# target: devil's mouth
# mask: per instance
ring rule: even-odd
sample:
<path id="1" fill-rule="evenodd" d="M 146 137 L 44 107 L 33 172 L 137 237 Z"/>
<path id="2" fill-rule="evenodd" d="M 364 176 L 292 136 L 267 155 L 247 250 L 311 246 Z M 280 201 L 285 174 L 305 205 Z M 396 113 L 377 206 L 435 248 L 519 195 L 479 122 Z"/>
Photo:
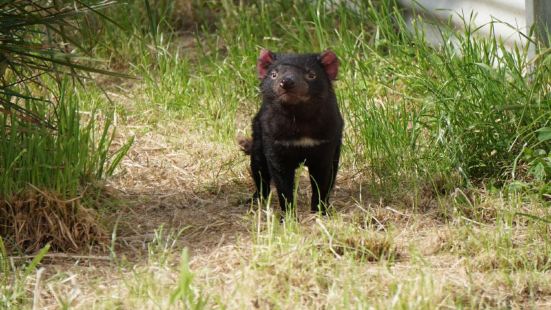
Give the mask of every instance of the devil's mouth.
<path id="1" fill-rule="evenodd" d="M 309 100 L 309 96 L 300 95 L 295 93 L 289 92 L 283 92 L 279 94 L 278 94 L 276 98 L 279 101 L 283 103 L 296 103 L 305 102 Z"/>

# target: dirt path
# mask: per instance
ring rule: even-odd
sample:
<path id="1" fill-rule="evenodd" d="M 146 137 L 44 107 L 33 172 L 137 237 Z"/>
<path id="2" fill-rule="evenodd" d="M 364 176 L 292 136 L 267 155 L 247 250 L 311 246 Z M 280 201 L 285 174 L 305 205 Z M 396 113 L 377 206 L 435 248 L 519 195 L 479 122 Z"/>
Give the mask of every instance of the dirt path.
<path id="1" fill-rule="evenodd" d="M 129 126 L 121 130 L 122 136 L 135 135 L 135 142 L 127 157 L 122 161 L 119 171 L 109 184 L 121 192 L 128 205 L 117 214 L 123 219 L 124 225 L 120 238 L 121 244 L 136 248 L 151 240 L 154 231 L 162 225 L 168 229 L 185 230 L 180 239 L 181 245 L 189 248 L 192 253 L 208 251 L 229 242 L 233 242 L 239 234 L 247 233 L 247 222 L 245 218 L 249 208 L 244 202 L 250 190 L 248 180 L 245 176 L 246 170 L 246 158 L 238 153 L 237 149 L 207 141 L 202 137 L 188 130 L 185 125 L 175 123 L 166 127 L 160 126 L 154 129 L 135 126 Z"/>

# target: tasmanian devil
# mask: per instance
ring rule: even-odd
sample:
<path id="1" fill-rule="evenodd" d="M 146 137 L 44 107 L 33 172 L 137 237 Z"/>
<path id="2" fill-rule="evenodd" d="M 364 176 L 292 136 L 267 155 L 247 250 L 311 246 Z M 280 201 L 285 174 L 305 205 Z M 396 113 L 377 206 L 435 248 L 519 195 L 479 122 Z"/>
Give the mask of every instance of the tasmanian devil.
<path id="1" fill-rule="evenodd" d="M 265 198 L 269 195 L 271 179 L 277 188 L 279 202 L 283 212 L 293 200 L 295 170 L 302 162 L 308 168 L 312 188 L 311 211 L 325 214 L 330 192 L 334 184 L 338 168 L 343 126 L 343 120 L 338 107 L 332 83 L 337 77 L 339 62 L 333 51 L 326 51 L 320 54 L 278 54 L 262 49 L 257 62 L 258 75 L 261 82 L 260 87 L 262 98 L 262 106 L 254 118 L 252 126 L 252 139 L 240 141 L 242 149 L 251 156 L 251 169 L 256 188 L 254 198 Z"/>

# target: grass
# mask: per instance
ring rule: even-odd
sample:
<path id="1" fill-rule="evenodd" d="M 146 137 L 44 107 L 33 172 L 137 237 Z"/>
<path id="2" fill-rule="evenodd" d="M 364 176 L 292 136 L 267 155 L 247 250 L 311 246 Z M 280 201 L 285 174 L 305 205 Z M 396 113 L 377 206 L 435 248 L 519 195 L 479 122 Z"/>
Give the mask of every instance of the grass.
<path id="1" fill-rule="evenodd" d="M 62 86 L 59 96 L 58 106 L 54 111 L 48 102 L 36 100 L 29 100 L 24 104 L 42 119 L 46 119 L 57 126 L 55 130 L 21 119 L 16 113 L 8 114 L 0 114 L 0 147 L 2 151 L 0 201 L 0 210 L 1 218 L 0 231 L 10 250 L 24 252 L 34 252 L 48 244 L 55 250 L 76 250 L 99 244 L 106 238 L 103 226 L 98 224 L 96 210 L 102 206 L 96 203 L 93 197 L 101 195 L 101 179 L 111 174 L 130 146 L 131 139 L 116 150 L 111 148 L 115 132 L 108 112 L 82 111 L 87 105 L 93 110 L 93 100 L 105 100 L 89 94 L 70 93 L 69 87 Z"/>
<path id="2" fill-rule="evenodd" d="M 1 129 L 0 148 L 7 151 L 3 155 L 2 191 L 1 195 L 5 197 L 18 192 L 26 183 L 30 183 L 37 187 L 50 189 L 67 197 L 72 197 L 78 194 L 82 178 L 89 178 L 94 177 L 101 178 L 105 175 L 110 175 L 120 159 L 109 163 L 110 155 L 117 159 L 117 154 L 108 154 L 112 136 L 112 128 L 110 119 L 104 115 L 98 115 L 93 111 L 89 112 L 81 111 L 82 99 L 76 94 L 70 95 L 66 89 L 61 89 L 59 106 L 54 123 L 58 126 L 55 132 L 49 128 L 45 128 L 29 122 L 19 120 L 17 115 L 11 114 L 1 114 L 0 119 L 3 125 Z M 47 103 L 36 101 L 27 103 L 43 118 L 48 118 L 47 114 L 52 112 Z M 82 116 L 83 112 L 89 114 L 86 121 Z M 99 118 L 104 118 L 105 123 L 99 124 Z"/>
<path id="3" fill-rule="evenodd" d="M 93 250 L 88 255 L 59 257 L 45 254 L 40 263 L 47 271 L 37 274 L 37 263 L 5 265 L 4 277 L 2 306 L 84 309 L 261 308 L 357 308 L 395 309 L 474 308 L 536 308 L 549 306 L 551 259 L 549 255 L 549 140 L 546 134 L 551 114 L 549 95 L 549 64 L 542 55 L 530 61 L 523 48 L 508 50 L 497 36 L 482 37 L 468 23 L 458 32 L 442 26 L 443 47 L 426 45 L 422 33 L 407 33 L 399 12 L 386 2 L 356 1 L 352 10 L 341 2 L 281 1 L 265 2 L 165 2 L 131 1 L 110 12 L 119 25 L 104 25 L 100 38 L 105 38 L 93 52 L 109 59 L 110 68 L 124 68 L 140 79 L 127 85 L 108 79 L 101 81 L 116 102 L 116 108 L 104 102 L 96 105 L 96 116 L 77 119 L 81 124 L 107 112 L 117 115 L 117 134 L 101 139 L 120 147 L 131 136 L 135 142 L 117 168 L 102 171 L 115 173 L 107 182 L 118 191 L 121 208 L 104 213 L 105 221 L 118 223 L 111 231 L 112 246 L 109 253 Z M 342 62 L 335 90 L 346 121 L 343 161 L 332 200 L 336 212 L 327 218 L 305 213 L 310 192 L 306 176 L 301 172 L 297 190 L 298 219 L 277 220 L 276 205 L 249 206 L 242 202 L 252 193 L 246 158 L 238 153 L 235 136 L 250 134 L 250 119 L 259 104 L 254 66 L 260 46 L 279 51 L 319 51 L 331 47 Z M 177 11 L 188 7 L 190 29 L 173 17 Z M 80 100 L 96 100 L 93 91 L 76 94 Z M 9 261 L 4 250 L 1 262 Z"/>
<path id="4" fill-rule="evenodd" d="M 89 207 L 97 209 L 88 197 L 91 192 L 102 192 L 97 182 L 111 173 L 129 148 L 131 141 L 117 150 L 110 149 L 114 133 L 110 111 L 106 110 L 96 113 L 95 101 L 105 100 L 92 91 L 86 92 L 85 82 L 93 74 L 102 74 L 114 77 L 129 77 L 125 74 L 111 72 L 95 66 L 92 59 L 84 57 L 87 47 L 78 43 L 82 33 L 74 20 L 96 13 L 105 8 L 105 3 L 86 3 L 77 1 L 69 5 L 63 2 L 47 4 L 24 0 L 2 3 L 0 13 L 3 17 L 0 26 L 3 43 L 0 49 L 0 151 L 0 218 L 0 233 L 10 251 L 34 252 L 47 245 L 56 250 L 74 250 L 92 245 L 105 237 Z"/>

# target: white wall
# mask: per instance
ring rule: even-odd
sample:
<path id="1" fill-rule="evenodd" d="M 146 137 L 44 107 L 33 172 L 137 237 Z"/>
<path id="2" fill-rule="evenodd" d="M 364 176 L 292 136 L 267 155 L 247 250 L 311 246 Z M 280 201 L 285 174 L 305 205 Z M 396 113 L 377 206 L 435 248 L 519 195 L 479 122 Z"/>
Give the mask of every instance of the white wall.
<path id="1" fill-rule="evenodd" d="M 446 19 L 452 16 L 452 20 L 459 25 L 462 23 L 459 14 L 464 16 L 468 21 L 471 12 L 475 12 L 474 22 L 477 26 L 481 26 L 491 21 L 496 19 L 509 24 L 514 28 L 516 28 L 525 33 L 529 30 L 526 20 L 525 0 L 416 0 L 397 0 L 402 6 L 409 9 L 418 8 L 417 3 L 427 10 L 430 15 L 436 18 L 442 19 Z M 514 29 L 504 24 L 496 23 L 494 27 L 496 34 L 500 35 L 508 45 L 512 45 L 516 42 L 526 42 Z M 427 30 L 428 34 L 428 39 L 432 41 L 439 41 L 435 33 L 429 25 Z M 410 22 L 413 16 L 409 10 L 410 14 L 405 15 Z M 488 32 L 489 28 L 485 27 L 481 31 Z"/>

